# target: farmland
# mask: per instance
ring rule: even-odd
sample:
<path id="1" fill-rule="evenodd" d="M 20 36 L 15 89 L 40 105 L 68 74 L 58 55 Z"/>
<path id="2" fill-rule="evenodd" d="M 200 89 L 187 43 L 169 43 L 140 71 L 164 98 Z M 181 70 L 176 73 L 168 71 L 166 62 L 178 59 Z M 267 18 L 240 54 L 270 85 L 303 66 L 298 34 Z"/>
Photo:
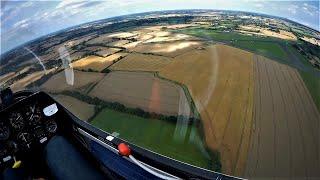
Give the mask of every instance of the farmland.
<path id="1" fill-rule="evenodd" d="M 29 48 L 38 53 L 45 66 L 50 74 L 44 78 L 43 70 L 36 58 L 25 52 L 16 50 L 3 61 L 5 65 L 0 66 L 0 85 L 9 84 L 15 90 L 34 87 L 51 94 L 63 105 L 79 118 L 109 133 L 119 133 L 119 137 L 142 147 L 172 158 L 201 167 L 236 176 L 255 179 L 264 178 L 277 178 L 282 179 L 320 177 L 317 169 L 320 165 L 319 143 L 320 95 L 320 62 L 318 41 L 319 33 L 285 21 L 256 15 L 245 16 L 241 13 L 229 12 L 225 14 L 219 11 L 211 13 L 172 14 L 156 17 L 157 12 L 136 18 L 94 24 L 91 28 L 86 25 L 48 38 L 46 42 L 39 41 Z M 58 50 L 61 45 L 66 47 L 72 61 L 69 66 L 73 68 L 74 76 L 74 84 L 67 84 L 64 69 Z"/>
<path id="2" fill-rule="evenodd" d="M 170 58 L 159 56 L 152 55 L 148 55 L 136 53 L 129 53 L 131 54 L 127 56 L 117 63 L 116 63 L 109 68 L 112 70 L 116 70 L 135 71 L 157 71 L 159 70 L 170 63 L 171 63 L 172 60 Z"/>
<path id="3" fill-rule="evenodd" d="M 286 53 L 284 51 L 278 43 L 282 43 L 279 39 L 273 38 L 266 38 L 268 37 L 250 35 L 234 32 L 224 32 L 213 30 L 209 28 L 197 27 L 194 27 L 190 28 L 182 29 L 178 30 L 174 30 L 174 32 L 183 33 L 200 37 L 204 38 L 204 39 L 224 42 L 229 43 L 234 46 L 253 51 L 257 53 L 268 57 L 275 58 L 283 60 L 287 57 Z"/>
<path id="4" fill-rule="evenodd" d="M 89 94 L 89 95 L 93 97 L 97 97 L 103 100 L 113 102 L 118 102 L 127 106 L 135 108 L 140 108 L 148 112 L 153 112 L 161 114 L 170 115 L 177 115 L 183 112 L 190 112 L 190 110 L 179 110 L 179 103 L 187 103 L 186 108 L 189 108 L 185 95 L 183 91 L 180 87 L 173 83 L 155 77 L 153 73 L 139 72 L 111 72 L 100 81 Z"/>
<path id="5" fill-rule="evenodd" d="M 93 71 L 97 71 L 99 72 L 111 65 L 116 61 L 121 58 L 126 56 L 126 53 L 118 53 L 105 57 L 93 56 L 89 56 L 81 59 L 72 63 L 71 66 L 76 69 L 81 70 L 86 70 L 88 71 L 89 69 Z"/>
<path id="6" fill-rule="evenodd" d="M 62 71 L 58 73 L 53 76 L 40 87 L 43 90 L 53 93 L 57 93 L 68 90 L 73 90 L 80 91 L 82 87 L 83 88 L 87 88 L 85 87 L 96 83 L 104 77 L 104 74 L 100 73 L 88 72 L 83 72 L 75 70 L 74 71 L 74 84 L 72 85 L 67 84 L 66 81 L 65 73 L 66 72 Z"/>
<path id="7" fill-rule="evenodd" d="M 177 42 L 162 43 L 158 43 L 144 44 L 133 49 L 133 51 L 138 52 L 151 53 L 165 56 L 170 57 L 174 57 L 187 52 L 195 48 L 200 46 L 201 44 L 200 42 L 192 41 L 175 41 Z"/>
<path id="8" fill-rule="evenodd" d="M 254 110 L 254 117 L 252 139 L 249 152 L 249 156 L 245 175 L 248 177 L 269 177 L 274 176 L 283 178 L 296 177 L 319 177 L 319 172 L 317 168 L 319 165 L 319 143 L 318 130 L 320 115 L 308 91 L 297 70 L 290 67 L 273 61 L 260 56 L 255 56 L 254 66 L 255 71 Z"/>
<path id="9" fill-rule="evenodd" d="M 204 128 L 205 140 L 208 146 L 212 149 L 218 150 L 221 154 L 222 171 L 231 174 L 240 174 L 243 170 L 243 164 L 245 164 L 247 156 L 246 152 L 248 148 L 250 135 L 251 120 L 253 97 L 253 81 L 252 76 L 253 72 L 253 68 L 252 54 L 244 51 L 227 46 L 221 45 L 208 46 L 203 50 L 194 50 L 177 57 L 173 63 L 167 66 L 159 73 L 162 77 L 176 81 L 186 85 L 189 90 L 197 108 L 201 116 Z M 188 77 L 184 74 L 188 71 Z"/>
<path id="10" fill-rule="evenodd" d="M 304 82 L 313 98 L 314 101 L 317 107 L 319 112 L 320 112 L 320 82 L 320 78 L 317 77 L 310 73 L 306 72 L 301 72 L 300 70 L 300 74 Z"/>
<path id="11" fill-rule="evenodd" d="M 59 94 L 59 95 L 52 96 L 56 99 L 56 100 L 66 108 L 72 113 L 80 119 L 86 121 L 91 118 L 94 114 L 95 112 L 94 107 L 95 106 L 79 100 L 73 97 Z"/>
<path id="12" fill-rule="evenodd" d="M 186 125 L 187 130 L 186 134 L 191 136 L 179 136 L 178 126 L 185 126 L 182 124 L 177 124 L 173 122 L 164 121 L 156 119 L 148 119 L 119 112 L 107 109 L 104 109 L 90 122 L 95 126 L 111 133 L 115 132 L 119 133 L 119 137 L 131 142 L 142 147 L 146 147 L 150 150 L 157 152 L 176 159 L 182 161 L 204 168 L 212 169 L 212 163 L 209 150 L 208 152 L 202 143 L 197 127 L 193 125 Z M 156 143 L 153 142 L 157 139 Z"/>

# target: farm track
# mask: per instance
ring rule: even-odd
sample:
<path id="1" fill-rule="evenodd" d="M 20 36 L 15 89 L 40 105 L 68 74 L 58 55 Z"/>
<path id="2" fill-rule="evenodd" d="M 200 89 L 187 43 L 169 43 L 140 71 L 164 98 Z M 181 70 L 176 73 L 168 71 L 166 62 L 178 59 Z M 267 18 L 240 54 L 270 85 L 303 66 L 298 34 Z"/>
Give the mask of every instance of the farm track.
<path id="1" fill-rule="evenodd" d="M 288 179 L 292 177 L 304 178 L 311 177 L 319 177 L 320 173 L 316 170 L 319 166 L 319 143 L 316 135 L 320 117 L 315 105 L 300 76 L 297 70 L 285 65 L 272 61 L 260 56 L 254 56 L 255 76 L 255 80 L 256 84 L 254 88 L 255 97 L 254 104 L 254 119 L 253 132 L 251 138 L 251 143 L 245 176 L 250 178 L 261 178 Z"/>

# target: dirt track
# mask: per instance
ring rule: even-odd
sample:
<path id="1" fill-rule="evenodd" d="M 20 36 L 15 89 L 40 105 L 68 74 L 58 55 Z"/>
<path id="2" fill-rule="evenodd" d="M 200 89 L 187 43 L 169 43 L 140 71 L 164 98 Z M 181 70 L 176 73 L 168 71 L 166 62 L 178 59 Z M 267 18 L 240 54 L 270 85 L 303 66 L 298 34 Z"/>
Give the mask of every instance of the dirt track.
<path id="1" fill-rule="evenodd" d="M 254 116 L 253 131 L 251 139 L 251 144 L 246 169 L 245 176 L 251 178 L 271 178 L 286 179 L 292 177 L 299 179 L 309 177 L 320 178 L 319 163 L 319 123 L 320 117 L 315 105 L 298 72 L 292 68 L 267 59 L 260 56 L 255 56 L 255 87 Z"/>

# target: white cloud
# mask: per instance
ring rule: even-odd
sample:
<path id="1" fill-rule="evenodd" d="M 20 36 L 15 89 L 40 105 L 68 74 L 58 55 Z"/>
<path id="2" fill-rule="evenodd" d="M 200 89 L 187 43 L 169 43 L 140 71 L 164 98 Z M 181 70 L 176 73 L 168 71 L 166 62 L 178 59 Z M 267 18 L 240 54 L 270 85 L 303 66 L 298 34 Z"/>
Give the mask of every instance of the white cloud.
<path id="1" fill-rule="evenodd" d="M 29 22 L 30 24 L 30 19 L 26 18 L 28 19 L 24 19 L 15 23 L 13 26 L 13 28 L 24 28 L 29 26 L 30 25 Z"/>
<path id="2" fill-rule="evenodd" d="M 263 8 L 264 6 L 264 4 L 260 3 L 258 3 L 254 5 L 255 7 L 259 8 Z"/>
<path id="3" fill-rule="evenodd" d="M 34 4 L 33 3 L 32 1 L 27 1 L 29 2 L 26 2 L 22 4 L 21 3 L 21 8 L 25 8 L 30 7 Z"/>
<path id="4" fill-rule="evenodd" d="M 299 6 L 295 5 L 291 5 L 286 9 L 292 14 L 296 14 L 298 10 Z"/>
<path id="5" fill-rule="evenodd" d="M 81 1 L 77 0 L 64 0 L 60 2 L 56 7 L 57 8 L 63 8 L 75 3 L 79 3 Z"/>

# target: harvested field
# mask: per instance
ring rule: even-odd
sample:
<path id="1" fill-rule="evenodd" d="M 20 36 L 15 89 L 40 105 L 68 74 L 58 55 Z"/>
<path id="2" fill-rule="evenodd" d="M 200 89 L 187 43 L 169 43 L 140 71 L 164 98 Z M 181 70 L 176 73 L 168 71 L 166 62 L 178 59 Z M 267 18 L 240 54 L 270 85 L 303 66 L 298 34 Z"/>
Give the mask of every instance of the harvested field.
<path id="1" fill-rule="evenodd" d="M 134 52 L 149 53 L 151 53 L 166 56 L 170 57 L 174 57 L 181 54 L 185 53 L 193 49 L 201 46 L 202 44 L 203 43 L 192 41 L 177 41 L 179 42 L 160 43 L 152 43 L 144 44 L 140 45 L 133 49 Z"/>
<path id="2" fill-rule="evenodd" d="M 53 76 L 41 86 L 41 89 L 48 92 L 54 93 L 58 93 L 67 90 L 73 90 L 80 91 L 81 89 L 82 88 L 96 83 L 104 77 L 104 73 L 89 72 L 85 72 L 74 70 L 74 84 L 72 85 L 67 84 L 66 81 L 65 77 L 65 73 L 66 72 L 62 71 L 58 73 Z"/>
<path id="3" fill-rule="evenodd" d="M 317 179 L 320 177 L 319 140 L 319 125 L 320 115 L 304 83 L 297 70 L 285 65 L 280 64 L 260 56 L 255 56 L 255 83 L 254 119 L 249 156 L 245 173 L 245 176 L 249 178 L 267 178 L 292 179 L 290 178 L 305 179 L 312 178 Z"/>
<path id="4" fill-rule="evenodd" d="M 24 90 L 26 86 L 33 82 L 37 81 L 39 79 L 44 75 L 44 71 L 39 71 L 28 75 L 25 77 L 15 82 L 10 86 L 13 91 L 15 92 L 20 90 Z"/>
<path id="5" fill-rule="evenodd" d="M 114 64 L 110 67 L 110 69 L 115 70 L 137 71 L 158 71 L 172 61 L 170 58 L 160 56 L 148 55 L 136 53 L 130 53 L 129 55 L 124 58 L 120 61 Z"/>
<path id="6" fill-rule="evenodd" d="M 276 32 L 266 29 L 267 28 L 262 28 L 252 25 L 248 25 L 250 26 L 240 26 L 241 29 L 245 30 L 244 33 L 259 35 L 263 36 L 267 36 L 274 37 L 286 40 L 297 40 L 297 37 L 291 32 L 286 31 L 282 30 L 278 31 L 280 32 Z"/>
<path id="7" fill-rule="evenodd" d="M 121 51 L 121 49 L 115 48 L 101 48 L 101 50 L 97 51 L 96 54 L 97 54 L 104 57 L 109 56 L 120 51 Z"/>
<path id="8" fill-rule="evenodd" d="M 15 73 L 13 72 L 11 72 L 0 76 L 0 85 L 1 85 L 10 79 L 14 77 L 15 77 Z"/>
<path id="9" fill-rule="evenodd" d="M 86 57 L 74 62 L 71 64 L 73 68 L 80 70 L 88 70 L 90 69 L 96 71 L 101 71 L 112 64 L 113 64 L 114 60 L 116 60 L 117 57 L 120 58 L 120 56 L 124 56 L 126 54 L 122 54 L 122 53 L 120 54 L 114 54 L 115 56 L 102 57 L 96 56 L 90 56 Z"/>
<path id="10" fill-rule="evenodd" d="M 129 32 L 117 32 L 119 33 L 114 33 L 109 35 L 108 37 L 117 38 L 130 38 L 136 36 L 137 34 Z"/>
<path id="11" fill-rule="evenodd" d="M 67 48 L 75 46 L 80 44 L 81 43 L 85 42 L 95 37 L 95 34 L 88 34 L 88 35 L 80 37 L 81 38 L 73 39 L 64 43 L 64 47 L 65 45 Z"/>
<path id="12" fill-rule="evenodd" d="M 184 34 L 172 33 L 173 32 L 161 31 L 157 30 L 147 33 L 147 34 L 152 36 L 153 37 L 145 41 L 145 43 L 154 43 L 169 42 L 180 41 L 193 40 L 197 40 L 199 39 L 192 36 Z"/>
<path id="13" fill-rule="evenodd" d="M 56 100 L 66 108 L 72 113 L 80 119 L 86 121 L 93 116 L 95 112 L 94 107 L 94 105 L 89 104 L 85 102 L 79 100 L 73 97 L 64 95 L 55 95 L 54 98 Z"/>
<path id="14" fill-rule="evenodd" d="M 143 42 L 141 41 L 137 41 L 133 42 L 130 42 L 130 43 L 119 46 L 120 47 L 126 48 L 126 49 L 130 51 L 134 48 L 141 43 Z"/>
<path id="15" fill-rule="evenodd" d="M 122 46 L 131 42 L 128 40 L 120 40 L 118 41 L 114 41 L 107 44 L 107 46 L 121 47 Z"/>
<path id="16" fill-rule="evenodd" d="M 250 135 L 252 115 L 253 93 L 253 55 L 249 52 L 223 45 L 213 45 L 202 50 L 198 49 L 192 50 L 182 55 L 176 57 L 173 63 L 169 64 L 160 71 L 159 75 L 165 78 L 179 82 L 187 86 L 199 112 L 203 123 L 206 143 L 209 148 L 219 151 L 221 155 L 222 171 L 228 174 L 241 175 L 244 170 L 247 158 L 247 153 L 250 141 Z"/>
<path id="17" fill-rule="evenodd" d="M 181 87 L 171 82 L 164 80 L 155 77 L 153 73 L 141 72 L 110 72 L 104 79 L 99 82 L 89 94 L 90 96 L 97 97 L 103 100 L 111 102 L 118 102 L 132 108 L 140 108 L 144 110 L 149 112 L 153 112 L 166 115 L 177 115 L 182 112 L 184 113 L 189 112 L 190 114 L 190 110 L 179 110 L 179 102 L 188 102 L 180 99 L 186 99 L 184 92 Z M 187 105 L 186 108 L 190 108 Z"/>
<path id="18" fill-rule="evenodd" d="M 87 51 L 77 51 L 71 54 L 70 55 L 71 60 L 74 61 L 79 59 L 83 57 L 85 56 L 83 55 L 85 55 L 89 52 Z"/>
<path id="19" fill-rule="evenodd" d="M 113 38 L 108 36 L 111 34 L 104 34 L 102 35 L 101 35 L 97 37 L 86 42 L 86 44 L 92 45 L 93 44 L 101 44 L 101 43 L 103 44 L 108 43 L 113 41 Z"/>

